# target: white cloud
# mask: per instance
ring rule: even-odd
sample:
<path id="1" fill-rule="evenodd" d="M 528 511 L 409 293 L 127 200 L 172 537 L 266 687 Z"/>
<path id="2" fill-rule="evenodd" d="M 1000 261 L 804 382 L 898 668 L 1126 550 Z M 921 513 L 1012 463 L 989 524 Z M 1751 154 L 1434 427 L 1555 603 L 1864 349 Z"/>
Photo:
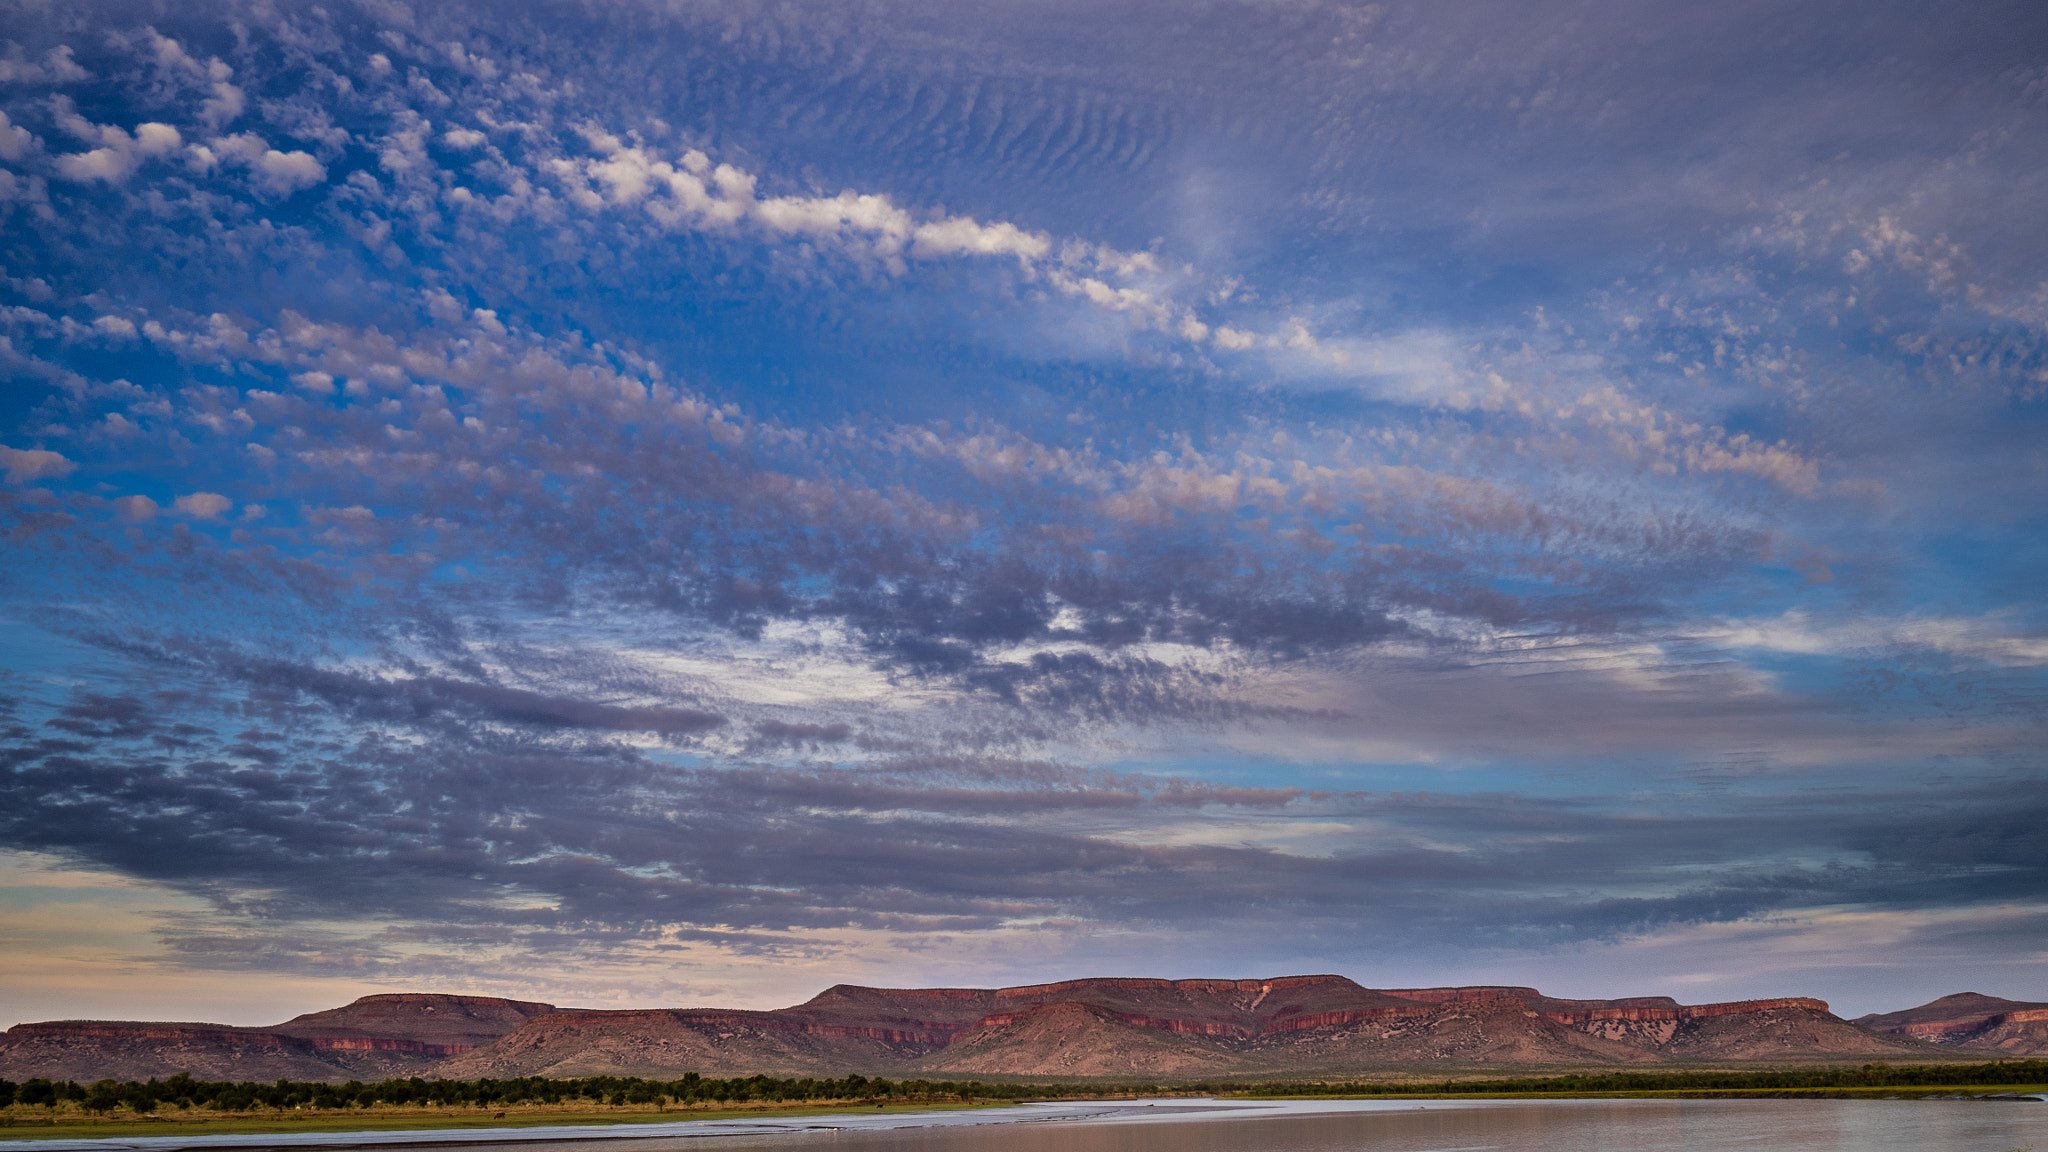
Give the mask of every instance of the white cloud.
<path id="1" fill-rule="evenodd" d="M 59 171 L 66 177 L 79 182 L 102 181 L 112 184 L 124 181 L 137 165 L 132 153 L 122 149 L 102 148 L 79 154 L 66 155 L 57 160 Z"/>
<path id="2" fill-rule="evenodd" d="M 919 255 L 1012 255 L 1028 260 L 1044 256 L 1050 247 L 1050 240 L 1042 234 L 1025 231 L 1006 221 L 983 225 L 970 218 L 954 217 L 918 226 L 914 234 L 915 249 Z"/>
<path id="3" fill-rule="evenodd" d="M 145 32 L 159 66 L 169 71 L 183 71 L 203 76 L 206 70 L 199 62 L 188 54 L 177 40 L 162 35 L 153 28 L 146 28 Z"/>
<path id="4" fill-rule="evenodd" d="M 457 127 L 446 130 L 441 137 L 443 144 L 451 148 L 462 150 L 472 150 L 483 146 L 488 140 L 486 134 L 477 130 Z"/>
<path id="5" fill-rule="evenodd" d="M 4 111 L 0 111 L 0 159 L 18 160 L 32 148 L 36 138 L 25 128 L 12 124 L 10 119 Z"/>
<path id="6" fill-rule="evenodd" d="M 87 78 L 90 74 L 75 62 L 72 49 L 64 44 L 52 49 L 37 62 L 28 61 L 20 44 L 9 44 L 5 56 L 0 58 L 0 83 L 56 83 L 71 82 Z"/>
<path id="7" fill-rule="evenodd" d="M 153 499 L 142 495 L 132 495 L 115 499 L 111 502 L 119 518 L 128 522 L 137 523 L 151 519 L 158 513 L 159 507 Z"/>
<path id="8" fill-rule="evenodd" d="M 137 126 L 132 136 L 118 126 L 93 124 L 71 111 L 68 103 L 60 103 L 56 111 L 59 125 L 78 139 L 102 145 L 86 152 L 61 156 L 57 159 L 58 170 L 67 178 L 81 182 L 101 181 L 112 184 L 124 182 L 145 159 L 165 156 L 177 150 L 183 142 L 179 132 L 171 125 L 155 122 L 146 122 Z"/>
<path id="9" fill-rule="evenodd" d="M 1821 621 L 1797 609 L 1771 619 L 1726 621 L 1718 628 L 1699 633 L 1697 638 L 1735 648 L 1815 656 L 1836 656 L 1889 649 L 1920 649 L 2004 667 L 2048 666 L 2048 635 L 2028 631 L 2011 613 L 1993 613 L 1975 617 L 1918 617 Z"/>
<path id="10" fill-rule="evenodd" d="M 211 85 L 212 95 L 202 103 L 201 119 L 210 127 L 216 130 L 237 118 L 245 108 L 245 98 L 240 89 L 221 80 Z"/>
<path id="11" fill-rule="evenodd" d="M 199 519 L 213 520 L 233 507 L 233 502 L 222 495 L 206 492 L 198 492 L 177 497 L 173 504 L 173 511 Z"/>
<path id="12" fill-rule="evenodd" d="M 0 469 L 4 469 L 7 482 L 11 484 L 22 484 L 49 477 L 62 477 L 73 471 L 76 465 L 57 452 L 38 449 L 19 450 L 0 445 Z"/>
<path id="13" fill-rule="evenodd" d="M 210 141 L 210 147 L 223 163 L 236 163 L 248 168 L 252 182 L 261 190 L 274 195 L 283 196 L 320 183 L 326 179 L 327 169 L 310 154 L 302 151 L 283 152 L 269 146 L 267 142 L 253 133 L 244 133 L 233 136 L 220 138 Z"/>
<path id="14" fill-rule="evenodd" d="M 242 114 L 246 107 L 245 93 L 230 82 L 234 69 L 215 56 L 202 62 L 190 55 L 178 41 L 149 28 L 145 30 L 156 63 L 162 71 L 204 87 L 209 94 L 202 103 L 199 118 L 211 130 L 216 132 Z"/>
<path id="15" fill-rule="evenodd" d="M 170 125 L 154 122 L 147 122 L 137 126 L 135 133 L 136 149 L 145 155 L 154 157 L 166 155 L 180 147 L 182 142 L 179 132 Z"/>

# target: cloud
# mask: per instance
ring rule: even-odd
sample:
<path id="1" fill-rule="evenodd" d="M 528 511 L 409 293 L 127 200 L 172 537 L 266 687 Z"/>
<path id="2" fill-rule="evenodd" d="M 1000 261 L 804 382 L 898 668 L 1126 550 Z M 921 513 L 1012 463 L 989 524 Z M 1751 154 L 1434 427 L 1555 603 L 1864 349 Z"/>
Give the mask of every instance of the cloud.
<path id="1" fill-rule="evenodd" d="M 49 50 L 37 61 L 29 61 L 21 45 L 10 42 L 6 45 L 4 56 L 0 56 L 0 83 L 47 84 L 76 82 L 90 78 L 90 74 L 75 62 L 73 50 L 68 45 L 59 45 Z"/>
<path id="2" fill-rule="evenodd" d="M 200 109 L 200 120 L 213 132 L 241 115 L 246 106 L 246 98 L 241 89 L 229 82 L 234 70 L 216 56 L 202 62 L 189 53 L 178 40 L 164 36 L 155 29 L 145 27 L 139 40 L 148 45 L 155 64 L 160 72 L 174 81 L 201 87 L 208 93 Z"/>
<path id="3" fill-rule="evenodd" d="M 7 610 L 50 675 L 3 684 L 8 836 L 184 894 L 164 955 L 192 970 L 357 970 L 422 982 L 485 969 L 617 991 L 678 956 L 725 975 L 914 963 L 1140 967 L 1174 955 L 1265 970 L 1412 943 L 1413 966 L 1740 936 L 1789 911 L 1807 923 L 2017 907 L 2039 880 L 2038 457 L 2043 371 L 2038 104 L 2016 45 L 1884 10 L 1640 11 L 1557 38 L 1553 8 L 1292 12 L 1160 22 L 1011 8 L 959 21 L 884 3 L 855 20 L 709 6 L 628 19 L 592 8 L 539 42 L 487 9 L 456 4 L 355 26 L 308 9 L 156 29 L 114 22 L 88 60 L 108 84 L 9 108 L 0 195 L 27 214 L 0 284 L 0 362 L 21 382 L 0 502 Z M 11 52 L 10 75 L 46 83 L 57 57 Z M 1813 60 L 1825 62 L 1839 102 L 1811 96 Z"/>
<path id="4" fill-rule="evenodd" d="M 177 497 L 173 503 L 173 510 L 182 514 L 205 520 L 215 519 L 223 512 L 233 507 L 233 501 L 216 493 L 198 492 Z"/>
<path id="5" fill-rule="evenodd" d="M 390 685 L 271 665 L 229 687 L 234 710 L 294 734 L 190 726 L 166 754 L 172 717 L 138 697 L 79 694 L 11 743 L 6 812 L 10 842 L 122 870 L 276 918 L 403 917 L 474 933 L 496 926 L 527 947 L 603 947 L 602 939 L 656 941 L 678 924 L 785 933 L 845 931 L 998 933 L 1059 916 L 1121 932 L 1169 933 L 1195 919 L 1250 942 L 1269 932 L 1345 949 L 1419 923 L 1436 946 L 1525 947 L 1604 941 L 1828 903 L 1912 907 L 1928 900 L 2006 902 L 2038 889 L 2043 862 L 2038 787 L 1951 792 L 1935 811 L 1900 814 L 1905 792 L 1876 789 L 1853 804 L 1761 792 L 1690 801 L 1418 795 L 1307 796 L 1304 792 L 1127 779 L 982 758 L 842 769 L 704 771 L 677 767 L 613 746 L 503 741 L 490 728 L 507 718 L 549 731 L 563 718 L 521 697 L 443 683 Z M 408 739 L 329 747 L 341 708 L 379 718 Z M 454 723 L 395 704 L 436 699 L 464 708 Z M 1266 955 L 1255 942 L 1228 950 L 1242 964 Z M 210 951 L 242 934 L 219 920 Z M 375 950 L 374 940 L 342 940 L 325 950 Z M 288 948 L 263 963 L 298 963 Z M 832 731 L 777 736 L 834 740 Z M 1202 826 L 1224 820 L 1219 844 Z"/>
<path id="6" fill-rule="evenodd" d="M 1971 618 L 1931 616 L 1885 619 L 1822 620 L 1796 610 L 1775 619 L 1726 622 L 1723 628 L 1702 634 L 1703 640 L 1739 647 L 1810 656 L 1835 656 L 1889 650 L 1920 650 L 2003 667 L 2019 668 L 2048 664 L 2048 640 L 2029 628 L 2011 611 Z"/>
<path id="7" fill-rule="evenodd" d="M 38 141 L 27 129 L 12 123 L 4 111 L 0 111 L 0 159 L 12 161 L 20 159 L 33 148 Z"/>
<path id="8" fill-rule="evenodd" d="M 112 184 L 122 184 L 147 159 L 168 156 L 182 147 L 182 137 L 174 126 L 156 122 L 139 123 L 132 135 L 117 126 L 94 124 L 60 106 L 59 121 L 72 135 L 88 142 L 100 142 L 103 146 L 86 152 L 59 156 L 56 161 L 59 172 L 70 179 L 81 182 L 100 181 Z"/>
<path id="9" fill-rule="evenodd" d="M 117 498 L 110 502 L 118 518 L 125 522 L 134 523 L 144 522 L 154 518 L 160 509 L 158 504 L 149 497 L 141 495 L 131 495 Z"/>
<path id="10" fill-rule="evenodd" d="M 21 450 L 0 446 L 0 469 L 4 469 L 7 483 L 19 485 L 42 479 L 67 477 L 78 465 L 57 452 L 41 449 Z"/>
<path id="11" fill-rule="evenodd" d="M 262 138 L 250 132 L 234 136 L 211 139 L 199 154 L 203 164 L 223 163 L 243 166 L 249 170 L 252 183 L 260 190 L 272 196 L 287 196 L 295 192 L 324 182 L 327 177 L 326 167 L 305 151 L 282 152 L 269 146 Z"/>

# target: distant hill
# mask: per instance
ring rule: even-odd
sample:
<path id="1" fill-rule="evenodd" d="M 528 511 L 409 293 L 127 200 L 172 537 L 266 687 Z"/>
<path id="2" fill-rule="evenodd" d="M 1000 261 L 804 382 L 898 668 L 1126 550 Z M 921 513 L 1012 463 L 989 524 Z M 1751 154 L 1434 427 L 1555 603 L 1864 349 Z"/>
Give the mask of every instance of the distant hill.
<path id="1" fill-rule="evenodd" d="M 795 1007 L 769 1011 L 697 1008 L 597 1012 L 485 997 L 420 994 L 373 996 L 264 1029 L 205 1024 L 75 1021 L 22 1024 L 0 1036 L 0 1077 L 77 1079 L 163 1077 L 183 1071 L 208 1079 L 329 1079 L 416 1075 L 446 1078 L 619 1075 L 875 1075 L 937 1079 L 1029 1077 L 1146 1079 L 1346 1076 L 1394 1069 L 1690 1063 L 1955 1058 L 1956 1051 L 1910 1034 L 1865 1028 L 1831 1015 L 1822 1000 L 1792 998 L 1687 1006 L 1663 996 L 1571 1001 L 1514 986 L 1372 990 L 1343 977 L 1322 975 L 1258 980 L 1089 979 L 1009 988 L 882 989 L 840 984 Z"/>
<path id="2" fill-rule="evenodd" d="M 1854 1023 L 1874 1031 L 1913 1037 L 1956 1048 L 1982 1050 L 1989 1054 L 2019 1057 L 2048 1055 L 2048 1003 L 2014 1001 L 1972 992 L 1948 995 L 1916 1008 L 1860 1017 Z"/>
<path id="3" fill-rule="evenodd" d="M 551 1005 L 487 997 L 435 994 L 369 995 L 341 1008 L 307 1014 L 273 1027 L 246 1028 L 204 1023 L 61 1021 L 20 1024 L 0 1036 L 0 1077 L 21 1080 L 39 1076 L 85 1082 L 105 1077 L 139 1080 L 188 1072 L 196 1078 L 220 1080 L 336 1080 L 436 1074 L 445 1059 L 492 1042 L 537 1015 L 564 1011 Z"/>

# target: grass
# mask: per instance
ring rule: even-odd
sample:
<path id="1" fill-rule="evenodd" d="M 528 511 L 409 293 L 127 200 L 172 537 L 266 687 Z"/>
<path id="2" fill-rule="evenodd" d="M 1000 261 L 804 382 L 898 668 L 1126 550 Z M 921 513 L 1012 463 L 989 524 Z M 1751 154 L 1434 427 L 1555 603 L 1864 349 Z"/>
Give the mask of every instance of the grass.
<path id="1" fill-rule="evenodd" d="M 611 1124 L 631 1124 L 771 1116 L 795 1118 L 847 1114 L 891 1114 L 1008 1106 L 1008 1102 L 940 1103 L 892 1103 L 879 1108 L 848 1102 L 834 1104 L 761 1104 L 720 1108 L 687 1108 L 671 1105 L 660 1111 L 653 1105 L 511 1105 L 493 1108 L 463 1107 L 385 1107 L 357 1110 L 305 1110 L 253 1112 L 214 1112 L 197 1108 L 139 1115 L 121 1108 L 102 1117 L 82 1110 L 17 1106 L 0 1110 L 0 1140 L 100 1138 L 207 1134 L 211 1135 L 491 1128 Z"/>

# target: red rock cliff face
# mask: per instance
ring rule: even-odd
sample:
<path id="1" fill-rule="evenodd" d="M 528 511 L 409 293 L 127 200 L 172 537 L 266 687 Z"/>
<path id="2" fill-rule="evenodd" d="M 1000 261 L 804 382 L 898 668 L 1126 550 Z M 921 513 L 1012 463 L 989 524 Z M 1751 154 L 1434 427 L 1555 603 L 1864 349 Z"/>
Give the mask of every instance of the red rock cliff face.
<path id="1" fill-rule="evenodd" d="M 1181 1035 L 1217 1036 L 1244 1039 L 1258 1034 L 1255 1029 L 1246 1026 L 1209 1020 L 1197 1020 L 1157 1017 L 1112 1009 L 1075 1000 L 1065 1000 L 1036 1004 L 1029 1008 L 1013 1012 L 992 1013 L 975 1022 L 972 1028 L 995 1028 L 1021 1022 L 1043 1013 L 1070 1010 L 1075 1007 L 1082 1007 L 1099 1016 L 1130 1025 Z"/>
<path id="2" fill-rule="evenodd" d="M 2020 1009 L 1952 1020 L 1905 1023 L 1890 1031 L 1940 1042 L 1950 1042 L 1960 1039 L 1967 1039 L 2003 1026 L 2048 1022 L 2048 1008 Z"/>
<path id="3" fill-rule="evenodd" d="M 1580 1024 L 1604 1020 L 1616 1020 L 1636 1022 L 1679 1021 L 1759 1012 L 1781 1008 L 1799 1008 L 1825 1013 L 1830 1009 L 1827 1002 L 1810 998 L 1797 997 L 1731 1002 L 1691 1006 L 1651 1007 L 1605 1007 L 1561 1010 L 1547 1009 L 1542 1014 L 1561 1023 Z"/>

